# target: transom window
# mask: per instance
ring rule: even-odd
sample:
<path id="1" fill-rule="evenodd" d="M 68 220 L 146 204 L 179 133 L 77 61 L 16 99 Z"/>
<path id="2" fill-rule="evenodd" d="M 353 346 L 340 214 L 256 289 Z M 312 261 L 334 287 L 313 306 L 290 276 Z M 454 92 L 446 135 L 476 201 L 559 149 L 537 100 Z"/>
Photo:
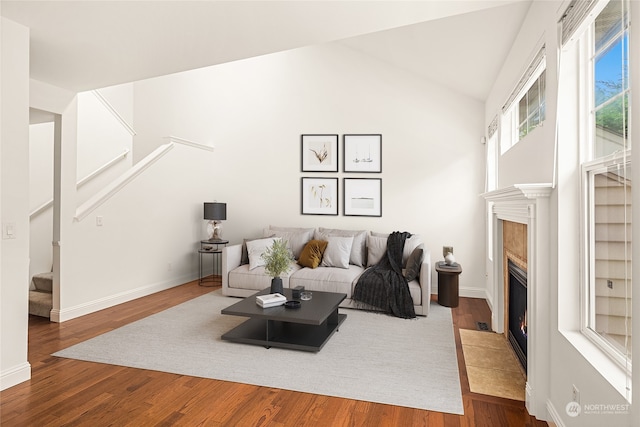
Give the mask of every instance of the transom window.
<path id="1" fill-rule="evenodd" d="M 545 107 L 545 69 L 533 83 L 529 89 L 518 102 L 517 110 L 517 114 L 519 118 L 518 133 L 518 140 L 522 139 L 532 130 L 541 124 L 545 119 L 546 108 Z"/>
<path id="2" fill-rule="evenodd" d="M 544 45 L 540 50 L 505 104 L 502 110 L 500 147 L 503 153 L 524 138 L 536 128 L 542 125 L 546 117 L 546 61 Z"/>

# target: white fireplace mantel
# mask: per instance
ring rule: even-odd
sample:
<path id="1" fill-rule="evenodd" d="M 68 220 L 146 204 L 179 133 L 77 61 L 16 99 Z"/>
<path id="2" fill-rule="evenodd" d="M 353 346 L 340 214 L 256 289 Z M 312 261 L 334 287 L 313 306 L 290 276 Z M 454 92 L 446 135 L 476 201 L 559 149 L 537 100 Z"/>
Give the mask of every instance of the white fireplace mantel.
<path id="1" fill-rule="evenodd" d="M 493 263 L 493 273 L 494 283 L 487 285 L 493 288 L 492 327 L 497 332 L 504 332 L 504 316 L 505 310 L 503 265 L 502 252 L 502 220 L 527 224 L 527 315 L 528 333 L 526 400 L 526 406 L 530 414 L 546 420 L 546 402 L 549 397 L 549 382 L 548 375 L 550 363 L 549 346 L 549 283 L 550 247 L 549 198 L 553 190 L 553 185 L 547 182 L 537 184 L 517 184 L 506 188 L 488 192 L 482 195 L 488 203 L 488 209 L 491 216 L 489 237 L 494 244 L 488 245 Z"/>

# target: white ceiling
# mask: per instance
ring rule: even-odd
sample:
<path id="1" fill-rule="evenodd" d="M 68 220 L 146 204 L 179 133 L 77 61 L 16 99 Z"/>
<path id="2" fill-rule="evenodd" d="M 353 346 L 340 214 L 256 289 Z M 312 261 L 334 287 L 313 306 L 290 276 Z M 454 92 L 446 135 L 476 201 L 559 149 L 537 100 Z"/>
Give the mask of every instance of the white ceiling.
<path id="1" fill-rule="evenodd" d="M 77 92 L 104 87 L 320 43 L 337 42 L 481 100 L 485 99 L 528 10 L 532 0 L 314 1 L 216 1 L 210 0 L 188 1 L 64 1 L 0 0 L 0 15 L 31 28 L 31 78 Z"/>

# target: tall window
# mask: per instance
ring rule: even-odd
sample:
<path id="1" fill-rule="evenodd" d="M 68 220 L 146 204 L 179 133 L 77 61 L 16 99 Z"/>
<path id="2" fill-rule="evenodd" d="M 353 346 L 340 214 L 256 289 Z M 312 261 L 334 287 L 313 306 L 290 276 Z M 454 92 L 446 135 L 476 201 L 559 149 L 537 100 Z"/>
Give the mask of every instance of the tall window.
<path id="1" fill-rule="evenodd" d="M 500 140 L 502 154 L 526 136 L 534 129 L 542 124 L 546 117 L 546 61 L 544 45 L 534 59 L 506 103 L 503 107 L 501 141 Z"/>
<path id="2" fill-rule="evenodd" d="M 582 45 L 585 61 L 582 67 L 585 76 L 583 94 L 590 108 L 583 113 L 586 134 L 590 135 L 583 154 L 582 172 L 585 218 L 585 286 L 583 310 L 583 332 L 623 367 L 631 371 L 631 270 L 632 266 L 631 215 L 632 204 L 631 189 L 631 143 L 628 132 L 630 86 L 628 82 L 628 5 L 626 1 L 611 0 L 599 13 L 586 32 Z"/>

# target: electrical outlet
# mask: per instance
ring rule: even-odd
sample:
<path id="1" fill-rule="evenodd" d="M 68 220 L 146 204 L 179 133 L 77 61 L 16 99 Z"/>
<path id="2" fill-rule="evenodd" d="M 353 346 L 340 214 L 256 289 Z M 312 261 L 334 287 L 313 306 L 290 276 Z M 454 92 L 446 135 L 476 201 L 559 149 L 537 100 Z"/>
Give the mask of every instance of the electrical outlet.
<path id="1" fill-rule="evenodd" d="M 443 246 L 443 257 L 447 257 L 445 256 L 449 253 L 452 253 L 453 255 L 453 247 L 451 246 Z"/>
<path id="2" fill-rule="evenodd" d="M 580 396 L 579 391 L 576 386 L 575 384 L 573 385 L 572 386 L 572 401 L 578 403 L 579 403 L 580 399 Z"/>
<path id="3" fill-rule="evenodd" d="M 613 281 L 611 280 L 607 280 L 607 286 L 609 289 L 613 289 Z"/>

